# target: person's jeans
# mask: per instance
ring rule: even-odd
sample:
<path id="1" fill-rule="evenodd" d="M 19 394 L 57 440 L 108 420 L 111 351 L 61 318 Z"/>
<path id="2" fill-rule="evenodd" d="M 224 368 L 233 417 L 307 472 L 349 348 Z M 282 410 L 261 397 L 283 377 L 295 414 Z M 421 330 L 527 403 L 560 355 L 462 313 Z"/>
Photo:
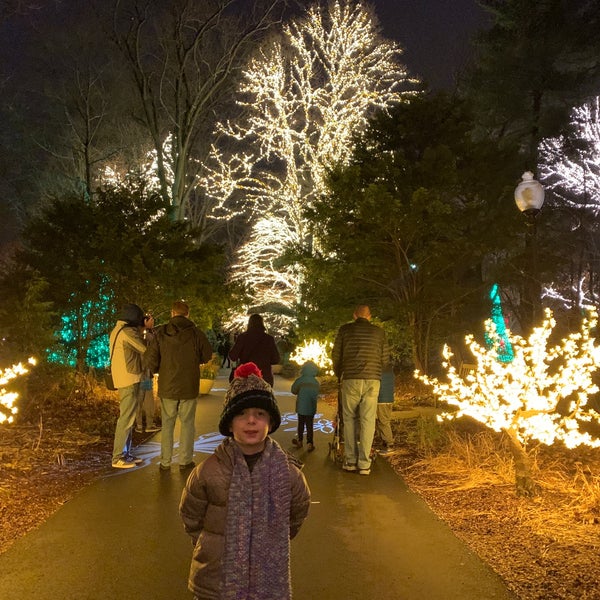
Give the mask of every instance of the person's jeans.
<path id="1" fill-rule="evenodd" d="M 342 408 L 344 432 L 344 451 L 346 464 L 357 465 L 358 469 L 369 469 L 371 465 L 370 454 L 374 437 L 380 380 L 347 379 L 342 381 Z"/>
<path id="2" fill-rule="evenodd" d="M 120 401 L 120 413 L 116 425 L 113 449 L 112 461 L 115 462 L 120 458 L 124 458 L 131 453 L 132 435 L 132 431 L 136 416 L 139 382 L 130 386 L 118 389 Z"/>
<path id="3" fill-rule="evenodd" d="M 393 446 L 394 442 L 394 436 L 391 427 L 391 420 L 393 403 L 378 403 L 377 408 L 377 414 L 376 429 L 383 443 L 387 446 Z"/>
<path id="4" fill-rule="evenodd" d="M 180 417 L 179 464 L 184 465 L 192 462 L 195 437 L 195 418 L 197 398 L 181 400 L 161 398 L 162 431 L 161 434 L 161 452 L 160 463 L 164 466 L 169 466 L 172 459 L 174 439 L 174 430 L 177 417 Z"/>

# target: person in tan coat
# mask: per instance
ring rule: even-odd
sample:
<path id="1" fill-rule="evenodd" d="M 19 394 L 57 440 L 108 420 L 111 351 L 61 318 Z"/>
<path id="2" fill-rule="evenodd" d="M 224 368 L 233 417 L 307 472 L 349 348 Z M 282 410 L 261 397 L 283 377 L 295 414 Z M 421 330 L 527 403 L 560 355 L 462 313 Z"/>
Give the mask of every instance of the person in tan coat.
<path id="1" fill-rule="evenodd" d="M 219 430 L 226 438 L 211 456 L 192 471 L 182 494 L 179 510 L 186 531 L 190 536 L 194 545 L 188 584 L 196 600 L 285 600 L 291 598 L 290 565 L 290 541 L 298 532 L 308 513 L 310 502 L 310 490 L 300 469 L 300 463 L 283 451 L 279 444 L 268 435 L 279 427 L 282 419 L 271 388 L 262 378 L 260 371 L 252 362 L 238 367 L 226 396 L 226 402 L 219 424 Z"/>
<path id="2" fill-rule="evenodd" d="M 109 340 L 111 362 L 110 366 L 114 384 L 118 391 L 120 411 L 115 430 L 112 459 L 113 468 L 127 469 L 141 463 L 141 459 L 132 454 L 132 430 L 134 425 L 137 408 L 137 400 L 139 392 L 139 384 L 142 378 L 142 356 L 147 349 L 141 333 L 143 326 L 152 327 L 154 323 L 153 318 L 145 316 L 141 308 L 134 304 L 127 304 L 122 307 L 115 326 L 111 332 Z"/>

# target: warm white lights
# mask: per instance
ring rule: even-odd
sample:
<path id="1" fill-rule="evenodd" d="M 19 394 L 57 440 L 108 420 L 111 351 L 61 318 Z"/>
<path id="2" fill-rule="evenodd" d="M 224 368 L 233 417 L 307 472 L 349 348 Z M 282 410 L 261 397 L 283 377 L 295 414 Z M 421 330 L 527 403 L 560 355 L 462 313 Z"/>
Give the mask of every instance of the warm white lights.
<path id="1" fill-rule="evenodd" d="M 231 272 L 231 280 L 247 285 L 254 307 L 279 305 L 280 320 L 293 320 L 294 308 L 298 301 L 302 277 L 297 269 L 283 267 L 275 261 L 291 244 L 308 251 L 318 248 L 318 240 L 309 238 L 303 212 L 323 190 L 326 173 L 331 166 L 346 161 L 352 150 L 351 136 L 363 128 L 374 109 L 401 101 L 404 96 L 399 87 L 407 81 L 406 71 L 399 64 L 400 47 L 381 38 L 371 12 L 360 3 L 344 0 L 312 5 L 303 17 L 288 24 L 279 39 L 272 39 L 259 49 L 244 71 L 236 102 L 244 110 L 237 120 L 219 125 L 219 146 L 215 145 L 204 183 L 206 193 L 217 206 L 214 215 L 228 219 L 241 212 L 250 217 L 251 232 L 240 248 Z M 236 322 L 244 322 L 242 314 Z"/>
<path id="2" fill-rule="evenodd" d="M 507 332 L 514 351 L 514 360 L 509 363 L 499 362 L 495 348 L 488 349 L 477 343 L 472 335 L 465 336 L 466 341 L 474 357 L 477 368 L 462 378 L 450 361 L 452 354 L 448 346 L 444 348 L 445 367 L 447 372 L 447 383 L 416 372 L 418 378 L 433 388 L 434 394 L 457 410 L 442 415 L 446 418 L 469 416 L 496 431 L 504 431 L 524 447 L 531 439 L 549 445 L 558 441 L 563 442 L 568 449 L 581 445 L 600 447 L 600 439 L 591 435 L 585 428 L 586 423 L 593 421 L 600 424 L 600 415 L 588 402 L 590 396 L 599 392 L 592 376 L 600 364 L 600 347 L 596 346 L 590 332 L 597 324 L 597 313 L 591 310 L 589 316 L 583 319 L 581 330 L 571 334 L 555 345 L 550 345 L 550 337 L 556 324 L 549 310 L 541 327 L 536 327 L 528 339 Z M 497 338 L 492 321 L 485 323 L 491 339 Z"/>
<path id="3" fill-rule="evenodd" d="M 14 419 L 14 415 L 19 411 L 14 404 L 18 397 L 18 394 L 14 392 L 7 392 L 4 387 L 13 379 L 28 372 L 29 371 L 21 362 L 6 369 L 0 371 L 0 423 L 11 423 Z M 28 358 L 28 364 L 35 365 L 37 361 L 33 358 Z"/>
<path id="4" fill-rule="evenodd" d="M 310 361 L 316 364 L 324 374 L 333 375 L 333 365 L 330 357 L 332 345 L 331 343 L 324 343 L 314 339 L 304 341 L 302 345 L 296 347 L 294 351 L 290 356 L 290 361 L 302 366 L 306 362 Z"/>

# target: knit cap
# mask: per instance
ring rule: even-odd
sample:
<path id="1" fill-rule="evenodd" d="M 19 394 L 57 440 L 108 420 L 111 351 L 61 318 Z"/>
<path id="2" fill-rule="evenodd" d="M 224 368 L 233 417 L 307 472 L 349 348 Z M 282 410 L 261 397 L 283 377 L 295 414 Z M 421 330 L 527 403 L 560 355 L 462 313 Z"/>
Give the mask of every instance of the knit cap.
<path id="1" fill-rule="evenodd" d="M 262 373 L 255 363 L 249 362 L 238 366 L 234 373 L 234 377 L 226 394 L 224 407 L 219 424 L 219 431 L 224 436 L 232 436 L 230 429 L 233 418 L 248 408 L 260 408 L 266 410 L 270 415 L 271 424 L 269 433 L 276 431 L 281 423 L 281 416 L 271 387 L 262 377 Z"/>
<path id="2" fill-rule="evenodd" d="M 126 321 L 129 325 L 134 326 L 139 326 L 143 325 L 144 321 L 144 312 L 138 305 L 130 303 L 123 306 L 119 312 L 117 318 L 122 321 Z"/>

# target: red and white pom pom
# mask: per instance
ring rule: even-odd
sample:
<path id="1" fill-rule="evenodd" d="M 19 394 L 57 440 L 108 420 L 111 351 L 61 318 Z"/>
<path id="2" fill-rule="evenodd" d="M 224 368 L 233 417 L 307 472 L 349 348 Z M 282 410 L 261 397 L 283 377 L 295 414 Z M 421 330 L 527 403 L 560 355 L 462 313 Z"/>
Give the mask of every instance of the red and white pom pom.
<path id="1" fill-rule="evenodd" d="M 262 378 L 262 373 L 256 364 L 252 362 L 248 362 L 241 365 L 236 368 L 234 372 L 234 377 L 239 378 L 247 378 L 248 376 L 253 374 L 257 376 Z"/>

